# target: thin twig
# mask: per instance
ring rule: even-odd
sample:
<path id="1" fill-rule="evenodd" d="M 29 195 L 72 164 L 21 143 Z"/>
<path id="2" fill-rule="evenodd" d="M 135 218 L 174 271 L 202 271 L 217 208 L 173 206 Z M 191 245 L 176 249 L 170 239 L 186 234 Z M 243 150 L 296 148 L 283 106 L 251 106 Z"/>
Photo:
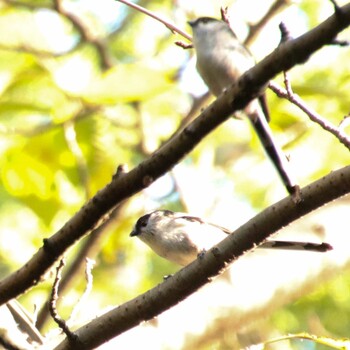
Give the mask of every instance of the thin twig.
<path id="1" fill-rule="evenodd" d="M 346 147 L 350 150 L 350 140 L 348 136 L 342 130 L 335 126 L 320 115 L 316 112 L 310 109 L 300 97 L 292 91 L 288 91 L 284 89 L 274 82 L 269 82 L 269 88 L 273 91 L 280 97 L 286 99 L 295 105 L 303 111 L 310 119 L 312 121 L 316 123 L 324 129 L 332 134 Z"/>
<path id="2" fill-rule="evenodd" d="M 192 41 L 192 37 L 188 34 L 180 29 L 178 27 L 171 23 L 166 19 L 162 18 L 157 14 L 138 5 L 133 3 L 126 0 L 115 0 L 122 3 L 123 3 L 128 6 L 133 8 L 155 19 L 165 25 L 170 31 L 174 33 L 175 32 L 179 34 L 185 38 L 190 41 Z"/>
<path id="3" fill-rule="evenodd" d="M 71 288 L 72 283 L 77 281 L 77 279 L 81 274 L 82 268 L 87 256 L 91 259 L 95 257 L 100 250 L 105 238 L 106 234 L 111 231 L 111 226 L 116 227 L 115 226 L 119 219 L 122 211 L 126 202 L 124 202 L 113 209 L 108 215 L 105 222 L 92 231 L 90 235 L 87 237 L 78 253 L 75 256 L 73 261 L 69 267 L 65 269 L 65 273 L 60 282 L 59 289 L 59 293 L 63 293 Z M 49 316 L 49 300 L 44 303 L 44 304 L 39 312 L 36 325 L 38 329 L 42 329 L 47 321 Z M 128 168 L 126 164 L 120 164 L 117 168 L 116 172 L 113 176 L 114 180 L 128 173 Z"/>
<path id="4" fill-rule="evenodd" d="M 227 7 L 222 7 L 220 8 L 221 18 L 223 21 L 230 25 L 230 22 L 228 12 L 228 7 L 226 6 Z"/>
<path id="5" fill-rule="evenodd" d="M 71 288 L 73 282 L 75 283 L 82 273 L 82 268 L 87 256 L 91 258 L 96 256 L 100 251 L 107 233 L 112 231 L 111 230 L 113 226 L 114 228 L 120 217 L 120 214 L 124 207 L 124 203 L 114 208 L 104 223 L 100 226 L 91 232 L 91 234 L 87 237 L 78 253 L 69 267 L 65 269 L 65 273 L 60 282 L 59 289 L 59 293 L 63 293 Z M 46 301 L 42 307 L 38 315 L 38 319 L 36 325 L 38 329 L 42 329 L 48 320 L 49 316 L 49 301 Z M 118 167 L 117 173 L 113 176 L 118 177 L 126 173 L 121 167 Z"/>
<path id="6" fill-rule="evenodd" d="M 332 4 L 336 13 L 338 13 L 340 10 L 340 8 L 336 1 L 337 0 L 330 0 L 330 1 Z"/>
<path id="7" fill-rule="evenodd" d="M 347 339 L 340 339 L 340 340 L 322 336 L 318 336 L 310 334 L 304 333 L 300 333 L 298 334 L 291 334 L 275 338 L 267 341 L 262 344 L 265 349 L 265 346 L 270 344 L 292 339 L 307 340 L 312 341 L 315 343 L 326 345 L 334 349 L 348 349 L 349 344 L 350 346 L 350 341 Z"/>
<path id="8" fill-rule="evenodd" d="M 350 46 L 350 41 L 346 40 L 341 40 L 335 39 L 328 45 L 334 45 L 344 47 Z"/>
<path id="9" fill-rule="evenodd" d="M 275 83 L 271 82 L 269 84 L 270 89 L 274 91 L 278 96 L 288 99 L 292 103 L 301 109 L 311 120 L 319 125 L 325 130 L 331 133 L 344 145 L 350 150 L 350 141 L 349 137 L 345 134 L 341 128 L 333 125 L 315 111 L 312 111 L 297 94 L 294 93 L 291 84 L 288 73 L 287 71 L 283 71 L 285 90 L 284 90 Z M 287 28 L 283 22 L 281 22 L 279 27 L 281 32 L 281 43 L 287 42 L 287 41 L 292 39 L 289 32 Z"/>
<path id="10" fill-rule="evenodd" d="M 65 260 L 66 259 L 62 258 L 59 263 L 56 270 L 56 275 L 53 286 L 49 306 L 50 313 L 52 317 L 62 331 L 66 334 L 68 338 L 74 340 L 74 342 L 77 338 L 77 337 L 69 328 L 65 320 L 60 317 L 57 311 L 56 304 L 57 306 L 58 294 L 58 290 L 62 275 L 61 275 L 63 267 L 65 266 Z"/>
<path id="11" fill-rule="evenodd" d="M 279 28 L 281 32 L 281 43 L 285 42 L 292 39 L 292 37 L 288 28 L 284 22 L 280 22 L 279 27 Z"/>
<path id="12" fill-rule="evenodd" d="M 343 130 L 349 126 L 350 124 L 350 112 L 348 115 L 344 116 L 344 117 L 339 124 L 339 128 Z"/>
<path id="13" fill-rule="evenodd" d="M 283 73 L 285 88 L 287 93 L 289 97 L 292 97 L 293 96 L 293 92 L 290 81 L 288 74 L 287 70 L 286 72 L 285 70 Z"/>
<path id="14" fill-rule="evenodd" d="M 189 49 L 193 48 L 193 44 L 189 44 L 185 43 L 182 41 L 175 41 L 175 45 L 176 45 L 184 49 Z"/>

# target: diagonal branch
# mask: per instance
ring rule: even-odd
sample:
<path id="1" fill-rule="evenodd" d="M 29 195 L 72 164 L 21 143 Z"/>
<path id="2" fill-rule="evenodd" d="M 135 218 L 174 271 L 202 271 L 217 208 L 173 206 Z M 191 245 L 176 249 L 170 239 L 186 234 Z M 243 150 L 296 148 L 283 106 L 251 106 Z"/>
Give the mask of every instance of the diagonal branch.
<path id="1" fill-rule="evenodd" d="M 115 208 L 111 212 L 107 220 L 90 234 L 83 243 L 81 248 L 71 264 L 65 271 L 59 286 L 59 291 L 60 295 L 64 295 L 72 286 L 82 274 L 86 257 L 94 259 L 100 250 L 106 235 L 111 227 L 118 221 L 121 212 L 125 204 L 121 204 Z M 39 329 L 43 329 L 45 324 L 49 318 L 49 314 L 48 301 L 46 301 L 39 312 L 37 318 L 36 327 Z"/>
<path id="2" fill-rule="evenodd" d="M 172 32 L 175 33 L 175 32 L 182 36 L 188 40 L 190 41 L 192 40 L 191 36 L 173 24 L 168 20 L 153 12 L 139 5 L 134 3 L 127 0 L 115 0 L 135 9 L 136 10 L 149 16 L 163 24 Z"/>
<path id="3" fill-rule="evenodd" d="M 325 130 L 329 132 L 333 135 L 346 147 L 350 150 L 350 139 L 348 135 L 343 131 L 341 127 L 337 127 L 306 105 L 306 103 L 296 94 L 290 89 L 286 90 L 282 88 L 277 84 L 273 82 L 269 82 L 269 88 L 276 93 L 279 97 L 287 99 L 289 101 L 302 110 L 310 119 L 312 121 L 316 123 Z"/>
<path id="4" fill-rule="evenodd" d="M 266 209 L 243 225 L 217 245 L 192 263 L 175 274 L 156 287 L 97 318 L 75 331 L 79 343 L 67 339 L 57 346 L 54 350 L 93 349 L 107 341 L 144 321 L 149 320 L 180 302 L 215 277 L 231 263 L 263 241 L 277 230 L 288 225 L 302 216 L 345 194 L 350 193 L 350 165 L 332 173 L 302 189 L 302 202 L 296 205 L 290 197 L 284 199 Z"/>
<path id="5" fill-rule="evenodd" d="M 24 292 L 29 288 L 38 283 L 44 274 L 63 253 L 79 239 L 92 231 L 109 211 L 119 203 L 148 186 L 158 178 L 167 172 L 198 144 L 205 137 L 228 118 L 233 112 L 243 108 L 267 85 L 268 81 L 279 73 L 307 60 L 309 56 L 326 44 L 332 41 L 337 34 L 350 24 L 350 5 L 349 3 L 317 27 L 296 39 L 283 43 L 271 54 L 250 70 L 234 85 L 229 88 L 196 119 L 181 132 L 166 143 L 149 158 L 121 177 L 114 177 L 110 183 L 101 190 L 71 219 L 55 234 L 50 238 L 44 241 L 43 247 L 21 268 L 4 279 L 0 283 L 0 304 L 5 302 Z M 302 204 L 297 206 L 295 210 L 304 207 Z M 347 189 L 345 178 L 343 188 Z M 249 231 L 247 236 L 251 238 Z M 203 277 L 206 281 L 208 277 Z"/>

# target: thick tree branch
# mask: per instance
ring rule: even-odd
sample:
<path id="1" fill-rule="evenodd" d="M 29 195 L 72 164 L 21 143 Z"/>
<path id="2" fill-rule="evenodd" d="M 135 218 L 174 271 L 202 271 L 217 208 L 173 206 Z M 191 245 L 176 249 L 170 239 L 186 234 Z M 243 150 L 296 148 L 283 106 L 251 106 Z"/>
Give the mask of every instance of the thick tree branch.
<path id="1" fill-rule="evenodd" d="M 66 270 L 60 283 L 58 291 L 60 295 L 63 295 L 76 283 L 77 279 L 81 278 L 83 269 L 85 265 L 86 256 L 93 260 L 101 249 L 101 245 L 102 245 L 107 233 L 110 231 L 110 227 L 115 225 L 119 218 L 121 210 L 122 212 L 124 205 L 123 203 L 115 208 L 110 214 L 108 219 L 100 226 L 96 229 L 87 237 L 78 253 L 74 258 L 74 260 L 70 266 Z M 48 306 L 49 302 L 47 300 L 44 304 L 38 314 L 36 325 L 38 329 L 42 330 L 49 317 L 49 310 Z"/>
<path id="2" fill-rule="evenodd" d="M 205 254 L 161 284 L 132 300 L 97 318 L 74 332 L 79 342 L 65 340 L 54 350 L 83 349 L 92 349 L 131 328 L 158 315 L 187 297 L 215 277 L 231 263 L 263 241 L 270 235 L 274 233 L 280 228 L 288 225 L 297 219 L 333 200 L 350 192 L 350 166 L 331 173 L 301 190 L 303 201 L 296 206 L 291 197 L 286 198 L 271 206 L 243 225 L 216 246 L 211 249 Z"/>
<path id="3" fill-rule="evenodd" d="M 114 179 L 92 199 L 70 220 L 55 234 L 44 242 L 43 247 L 21 268 L 0 282 L 0 304 L 5 302 L 24 292 L 29 288 L 38 283 L 44 274 L 63 253 L 77 240 L 89 233 L 112 208 L 117 204 L 148 186 L 154 181 L 168 171 L 188 153 L 206 136 L 229 117 L 233 112 L 243 108 L 262 90 L 271 79 L 279 73 L 307 60 L 310 55 L 334 39 L 337 34 L 350 24 L 350 3 L 317 27 L 296 39 L 283 43 L 271 54 L 241 77 L 238 83 L 229 88 L 195 120 L 180 133 L 166 143 L 149 158 L 125 175 Z M 334 191 L 334 198 L 346 192 L 348 178 L 344 180 L 343 191 L 336 192 L 330 184 L 328 191 Z M 295 210 L 300 210 L 305 206 L 302 202 Z M 214 264 L 212 273 L 217 272 L 218 265 Z M 248 232 L 247 238 L 251 239 L 252 235 Z M 198 284 L 194 283 L 194 288 L 198 288 Z M 209 277 L 202 277 L 206 282 Z M 327 188 L 322 190 L 327 193 Z"/>

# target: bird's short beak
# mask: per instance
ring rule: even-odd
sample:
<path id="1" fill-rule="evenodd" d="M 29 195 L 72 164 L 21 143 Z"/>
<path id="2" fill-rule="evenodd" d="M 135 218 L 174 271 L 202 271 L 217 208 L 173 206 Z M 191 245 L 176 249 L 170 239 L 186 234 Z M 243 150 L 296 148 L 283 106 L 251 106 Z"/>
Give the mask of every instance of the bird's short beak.
<path id="1" fill-rule="evenodd" d="M 138 235 L 138 232 L 134 229 L 130 234 L 130 235 L 128 236 L 133 237 Z"/>
<path id="2" fill-rule="evenodd" d="M 186 22 L 188 23 L 192 28 L 195 22 L 195 20 L 191 21 Z"/>

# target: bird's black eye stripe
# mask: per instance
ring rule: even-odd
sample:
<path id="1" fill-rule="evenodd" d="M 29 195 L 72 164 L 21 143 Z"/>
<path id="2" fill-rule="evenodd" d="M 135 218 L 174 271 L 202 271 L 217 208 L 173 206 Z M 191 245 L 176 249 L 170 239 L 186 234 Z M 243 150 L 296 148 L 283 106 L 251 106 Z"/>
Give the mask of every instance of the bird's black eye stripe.
<path id="1" fill-rule="evenodd" d="M 164 217 L 165 216 L 173 216 L 174 214 L 174 212 L 170 210 L 163 210 Z"/>
<path id="2" fill-rule="evenodd" d="M 147 226 L 150 215 L 151 214 L 146 214 L 148 215 L 145 215 L 138 219 L 138 220 L 136 224 L 136 229 L 141 229 L 139 228 Z"/>

